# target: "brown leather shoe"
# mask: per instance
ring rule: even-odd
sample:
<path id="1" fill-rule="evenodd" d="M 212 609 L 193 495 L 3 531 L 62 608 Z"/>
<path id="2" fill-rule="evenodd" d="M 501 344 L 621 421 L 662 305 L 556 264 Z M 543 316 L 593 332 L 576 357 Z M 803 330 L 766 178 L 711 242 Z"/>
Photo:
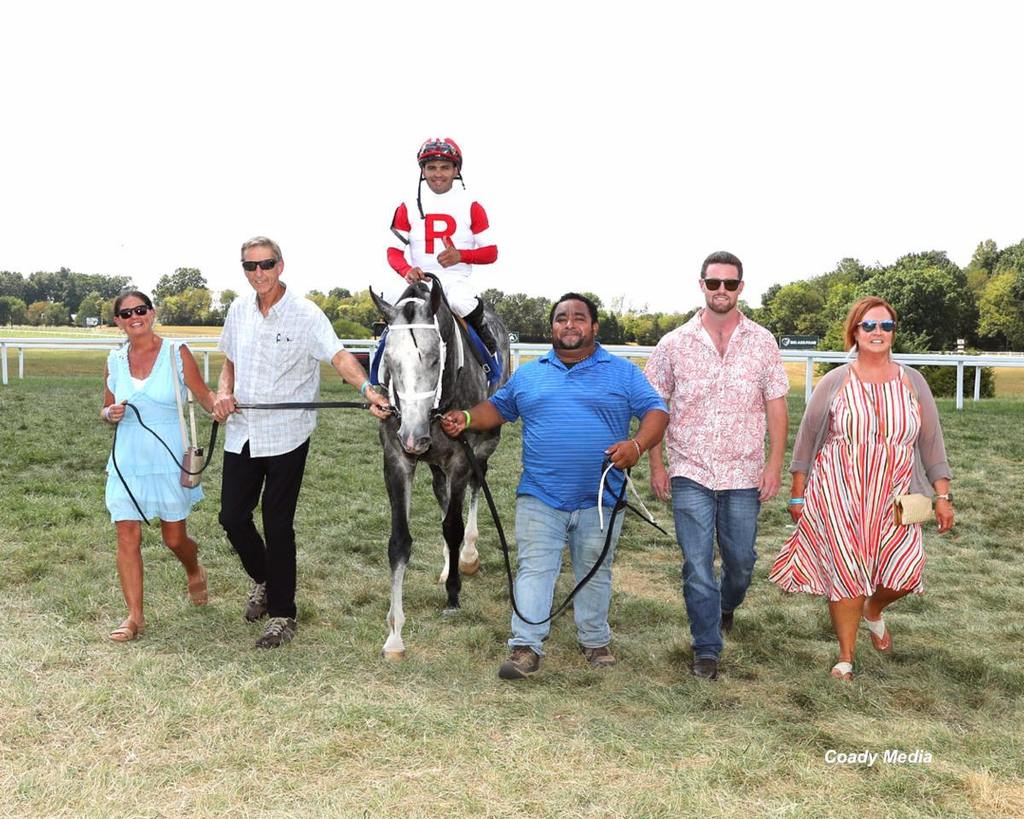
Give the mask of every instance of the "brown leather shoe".
<path id="1" fill-rule="evenodd" d="M 611 667 L 615 665 L 617 661 L 607 645 L 602 647 L 590 648 L 581 646 L 581 651 L 588 663 L 591 667 L 598 670 Z"/>
<path id="2" fill-rule="evenodd" d="M 508 659 L 501 664 L 498 673 L 499 678 L 507 680 L 516 680 L 528 678 L 538 671 L 541 658 L 537 653 L 527 646 L 514 646 Z"/>
<path id="3" fill-rule="evenodd" d="M 691 673 L 698 678 L 713 681 L 718 679 L 718 663 L 717 659 L 711 658 L 700 658 L 695 659 L 691 667 Z"/>

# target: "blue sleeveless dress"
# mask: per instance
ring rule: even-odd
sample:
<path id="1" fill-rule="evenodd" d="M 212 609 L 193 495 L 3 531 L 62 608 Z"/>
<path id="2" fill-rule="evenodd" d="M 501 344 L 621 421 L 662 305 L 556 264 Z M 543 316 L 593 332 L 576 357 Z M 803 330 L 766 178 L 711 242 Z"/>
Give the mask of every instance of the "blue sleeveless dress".
<path id="1" fill-rule="evenodd" d="M 179 484 L 180 468 L 152 434 L 141 427 L 134 412 L 127 407 L 125 414 L 118 426 L 116 455 L 120 471 L 147 517 L 169 522 L 184 520 L 203 495 L 201 487 L 185 488 Z M 139 390 L 133 385 L 128 362 L 128 344 L 109 353 L 107 385 L 118 403 L 126 399 L 137 408 L 147 426 L 157 433 L 180 461 L 183 455 L 177 405 L 174 388 L 180 389 L 184 400 L 184 380 L 181 359 L 171 342 L 165 339 L 148 378 Z M 142 519 L 114 469 L 112 460 L 108 457 L 105 501 L 113 521 Z"/>

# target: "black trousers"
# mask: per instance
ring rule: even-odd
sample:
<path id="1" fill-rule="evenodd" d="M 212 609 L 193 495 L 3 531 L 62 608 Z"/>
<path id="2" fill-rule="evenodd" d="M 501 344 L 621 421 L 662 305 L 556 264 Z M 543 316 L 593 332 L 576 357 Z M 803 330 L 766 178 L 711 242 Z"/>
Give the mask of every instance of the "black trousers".
<path id="1" fill-rule="evenodd" d="M 265 457 L 250 457 L 248 441 L 240 454 L 224 452 L 221 500 L 219 520 L 230 542 L 240 557 L 244 568 L 255 583 L 267 583 L 268 613 L 271 617 L 296 617 L 295 593 L 296 587 L 296 552 L 294 518 L 309 447 L 309 439 L 288 453 Z M 253 513 L 259 501 L 262 490 L 262 519 L 266 543 L 254 524 Z"/>

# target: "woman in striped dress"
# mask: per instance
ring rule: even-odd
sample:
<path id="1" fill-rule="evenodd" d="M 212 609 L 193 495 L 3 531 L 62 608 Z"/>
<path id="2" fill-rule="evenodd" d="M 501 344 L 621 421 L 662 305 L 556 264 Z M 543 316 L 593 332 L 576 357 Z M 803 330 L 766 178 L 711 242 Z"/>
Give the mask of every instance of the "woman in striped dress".
<path id="1" fill-rule="evenodd" d="M 897 317 L 894 309 L 882 299 L 867 296 L 852 305 L 845 323 L 846 345 L 858 354 L 855 362 L 830 371 L 818 384 L 805 412 L 794 448 L 789 510 L 797 526 L 776 559 L 768 578 L 787 591 L 828 596 L 831 616 L 839 644 L 839 657 L 830 675 L 851 681 L 857 629 L 863 617 L 874 649 L 884 653 L 892 651 L 892 638 L 881 616 L 887 605 L 912 592 L 921 593 L 924 558 L 921 524 L 896 525 L 892 500 L 896 494 L 936 492 L 935 513 L 940 533 L 950 530 L 954 521 L 949 469 L 936 407 L 926 380 L 915 370 L 897 365 L 890 357 Z"/>

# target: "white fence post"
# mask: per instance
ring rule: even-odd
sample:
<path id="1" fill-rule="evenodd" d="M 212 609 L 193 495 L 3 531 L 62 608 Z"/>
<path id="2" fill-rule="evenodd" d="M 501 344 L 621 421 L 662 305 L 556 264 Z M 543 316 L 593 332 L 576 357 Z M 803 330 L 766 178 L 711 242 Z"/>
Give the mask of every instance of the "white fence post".
<path id="1" fill-rule="evenodd" d="M 24 347 L 19 347 L 19 368 L 19 379 L 24 380 Z"/>
<path id="2" fill-rule="evenodd" d="M 8 385 L 8 373 L 7 350 L 7 344 L 0 344 L 0 359 L 2 359 L 2 364 L 0 364 L 0 379 L 3 385 Z"/>
<path id="3" fill-rule="evenodd" d="M 204 363 L 204 381 L 209 385 L 209 351 L 205 350 L 203 351 Z"/>
<path id="4" fill-rule="evenodd" d="M 813 389 L 814 356 L 812 354 L 807 357 L 805 367 L 805 405 L 810 401 Z"/>
<path id="5" fill-rule="evenodd" d="M 964 363 L 962 358 L 957 360 L 956 369 L 956 410 L 962 410 L 964 397 L 963 393 L 964 369 Z"/>
<path id="6" fill-rule="evenodd" d="M 981 372 L 982 368 L 979 366 L 975 368 L 974 391 L 973 401 L 980 401 L 981 377 Z"/>

